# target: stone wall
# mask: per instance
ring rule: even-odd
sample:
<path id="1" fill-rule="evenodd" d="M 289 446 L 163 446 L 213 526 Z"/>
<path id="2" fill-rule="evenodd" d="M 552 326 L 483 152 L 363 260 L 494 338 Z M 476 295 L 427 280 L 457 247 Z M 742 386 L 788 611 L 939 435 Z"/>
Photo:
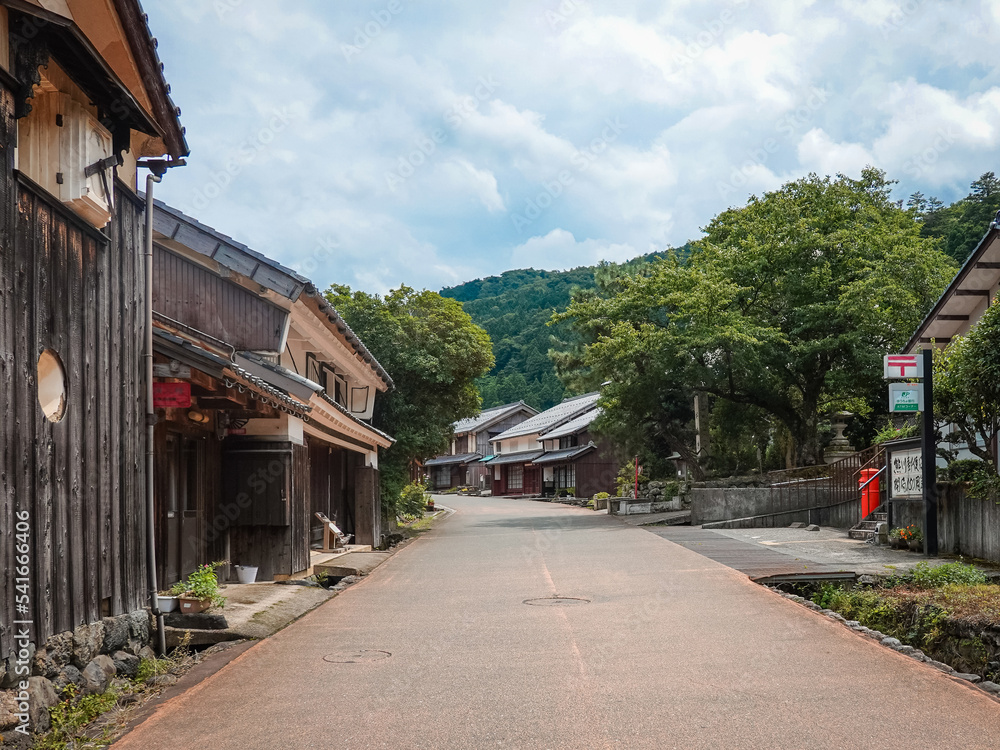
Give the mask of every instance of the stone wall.
<path id="1" fill-rule="evenodd" d="M 156 656 L 150 648 L 151 626 L 148 610 L 138 610 L 128 614 L 105 618 L 98 622 L 53 635 L 40 648 L 31 643 L 23 650 L 14 652 L 5 660 L 0 660 L 0 730 L 5 737 L 26 720 L 35 732 L 45 731 L 50 727 L 48 708 L 56 703 L 69 685 L 77 686 L 81 694 L 103 693 L 114 676 L 135 677 L 141 658 Z M 19 663 L 22 659 L 30 664 L 30 677 L 20 672 Z"/>

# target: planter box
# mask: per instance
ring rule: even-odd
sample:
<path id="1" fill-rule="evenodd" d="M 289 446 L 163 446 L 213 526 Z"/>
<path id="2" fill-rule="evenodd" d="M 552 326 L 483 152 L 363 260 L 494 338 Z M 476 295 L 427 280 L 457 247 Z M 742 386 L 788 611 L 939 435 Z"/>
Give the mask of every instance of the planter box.
<path id="1" fill-rule="evenodd" d="M 212 601 L 210 598 L 200 599 L 185 597 L 179 597 L 180 611 L 183 614 L 193 614 L 202 612 L 211 607 Z"/>
<path id="2" fill-rule="evenodd" d="M 157 608 L 164 614 L 176 611 L 178 607 L 178 597 L 174 596 L 165 596 L 157 595 Z"/>

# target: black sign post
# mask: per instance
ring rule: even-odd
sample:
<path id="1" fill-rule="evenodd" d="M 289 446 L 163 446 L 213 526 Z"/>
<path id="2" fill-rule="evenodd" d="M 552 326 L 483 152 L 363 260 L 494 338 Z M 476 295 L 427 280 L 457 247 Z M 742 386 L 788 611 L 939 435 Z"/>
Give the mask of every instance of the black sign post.
<path id="1" fill-rule="evenodd" d="M 922 415 L 922 485 L 924 505 L 924 551 L 927 556 L 936 557 L 938 553 L 938 529 L 935 432 L 933 410 L 933 349 L 927 348 L 922 351 L 923 361 L 924 407 Z"/>

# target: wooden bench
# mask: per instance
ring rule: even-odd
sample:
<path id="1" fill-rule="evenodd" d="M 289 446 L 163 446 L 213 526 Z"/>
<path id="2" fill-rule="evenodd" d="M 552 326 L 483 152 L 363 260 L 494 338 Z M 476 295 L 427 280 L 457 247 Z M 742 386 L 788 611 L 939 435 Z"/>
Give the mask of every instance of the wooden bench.
<path id="1" fill-rule="evenodd" d="M 332 552 L 337 551 L 338 547 L 343 548 L 349 544 L 353 537 L 350 533 L 346 535 L 338 528 L 334 522 L 321 512 L 316 512 L 315 516 L 323 525 L 323 552 Z"/>

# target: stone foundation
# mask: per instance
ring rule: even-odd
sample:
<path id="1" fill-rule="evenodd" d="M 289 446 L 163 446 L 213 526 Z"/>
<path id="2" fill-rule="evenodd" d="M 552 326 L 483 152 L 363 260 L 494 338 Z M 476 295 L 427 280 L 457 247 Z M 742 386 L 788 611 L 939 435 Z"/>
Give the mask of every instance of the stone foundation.
<path id="1" fill-rule="evenodd" d="M 31 676 L 15 675 L 15 656 L 0 661 L 0 729 L 4 740 L 14 740 L 24 736 L 14 731 L 23 721 L 26 706 L 30 726 L 34 732 L 44 732 L 50 728 L 48 708 L 58 702 L 69 685 L 76 685 L 81 695 L 103 693 L 114 676 L 135 677 L 141 658 L 155 656 L 149 646 L 151 638 L 151 622 L 148 610 L 138 610 L 128 614 L 112 617 L 51 636 L 41 648 L 31 643 Z"/>

